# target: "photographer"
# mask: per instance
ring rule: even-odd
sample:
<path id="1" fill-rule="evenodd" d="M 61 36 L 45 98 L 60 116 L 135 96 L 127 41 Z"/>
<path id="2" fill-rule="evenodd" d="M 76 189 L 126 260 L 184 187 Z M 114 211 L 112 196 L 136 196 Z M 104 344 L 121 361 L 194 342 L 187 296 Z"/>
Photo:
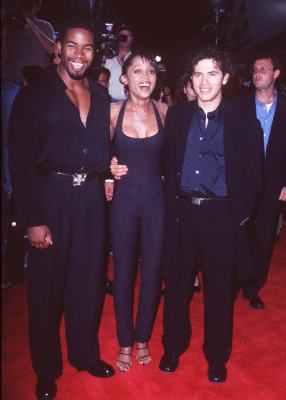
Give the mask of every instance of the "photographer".
<path id="1" fill-rule="evenodd" d="M 121 36 L 121 35 L 126 37 L 126 40 L 118 42 L 118 55 L 117 55 L 110 59 L 106 59 L 104 65 L 108 69 L 109 69 L 111 74 L 109 88 L 109 93 L 111 97 L 113 102 L 126 99 L 127 95 L 124 89 L 124 85 L 120 82 L 120 78 L 122 73 L 122 66 L 124 61 L 131 52 L 133 41 L 133 37 L 132 33 L 129 28 L 125 25 L 121 25 L 116 33 Z"/>
<path id="2" fill-rule="evenodd" d="M 2 211 L 5 216 L 11 214 L 11 202 L 10 200 L 12 189 L 10 178 L 8 159 L 8 138 L 7 134 L 10 115 L 14 100 L 21 87 L 23 76 L 22 71 L 24 67 L 31 66 L 38 66 L 44 68 L 48 67 L 48 55 L 55 53 L 54 31 L 50 23 L 36 18 L 36 16 L 41 6 L 41 0 L 5 0 L 1 6 L 1 19 L 2 25 L 1 32 L 2 62 L 1 83 L 2 87 L 1 94 L 2 134 L 1 140 L 2 148 L 2 177 L 1 186 L 5 207 Z M 2 253 L 6 253 L 5 244 L 5 238 L 2 238 Z M 2 226 L 2 230 L 5 232 L 7 228 Z M 7 269 L 10 270 L 12 266 L 7 265 Z M 9 277 L 9 270 L 6 275 Z M 8 226 L 11 225 L 8 220 Z M 20 234 L 23 239 L 22 232 Z"/>

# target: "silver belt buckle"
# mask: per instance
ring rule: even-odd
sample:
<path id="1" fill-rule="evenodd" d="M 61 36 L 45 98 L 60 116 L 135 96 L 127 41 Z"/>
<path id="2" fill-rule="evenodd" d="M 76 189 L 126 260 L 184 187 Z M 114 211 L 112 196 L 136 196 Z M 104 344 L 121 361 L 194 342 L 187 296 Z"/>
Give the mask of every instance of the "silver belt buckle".
<path id="1" fill-rule="evenodd" d="M 73 178 L 72 185 L 75 186 L 80 186 L 86 181 L 87 175 L 86 173 L 75 173 L 74 175 L 73 173 Z"/>
<path id="2" fill-rule="evenodd" d="M 200 205 L 204 199 L 195 197 L 193 197 L 192 200 L 192 204 L 196 205 Z"/>

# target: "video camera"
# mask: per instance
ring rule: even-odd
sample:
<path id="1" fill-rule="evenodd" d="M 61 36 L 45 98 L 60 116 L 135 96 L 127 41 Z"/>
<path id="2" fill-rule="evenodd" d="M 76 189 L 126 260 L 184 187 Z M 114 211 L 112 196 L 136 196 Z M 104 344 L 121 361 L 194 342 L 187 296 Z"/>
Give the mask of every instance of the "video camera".
<path id="1" fill-rule="evenodd" d="M 113 34 L 113 23 L 106 22 L 105 24 L 104 22 L 104 33 L 101 34 L 100 37 L 101 42 L 105 45 L 101 47 L 101 53 L 109 59 L 110 59 L 118 55 L 118 42 L 124 42 L 128 40 L 128 37 L 125 35 L 121 35 Z"/>

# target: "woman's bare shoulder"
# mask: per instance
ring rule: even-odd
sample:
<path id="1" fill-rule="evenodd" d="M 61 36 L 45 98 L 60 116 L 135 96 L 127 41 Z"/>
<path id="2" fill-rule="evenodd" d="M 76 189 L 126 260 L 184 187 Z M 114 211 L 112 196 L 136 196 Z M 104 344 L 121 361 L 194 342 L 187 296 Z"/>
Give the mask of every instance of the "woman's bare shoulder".
<path id="1" fill-rule="evenodd" d="M 116 121 L 120 110 L 123 103 L 123 101 L 118 101 L 120 102 L 112 103 L 111 106 L 111 119 L 112 121 Z"/>

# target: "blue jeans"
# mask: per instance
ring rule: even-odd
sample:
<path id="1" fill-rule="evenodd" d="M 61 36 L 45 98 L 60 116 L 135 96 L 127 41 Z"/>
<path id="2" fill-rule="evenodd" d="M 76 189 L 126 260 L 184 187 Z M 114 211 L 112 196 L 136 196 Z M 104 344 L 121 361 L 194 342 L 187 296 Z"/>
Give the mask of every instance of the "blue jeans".
<path id="1" fill-rule="evenodd" d="M 2 82 L 1 98 L 2 130 L 2 136 L 1 140 L 2 144 L 2 181 L 4 192 L 10 196 L 12 189 L 11 180 L 9 171 L 8 148 L 8 126 L 11 112 L 14 100 L 19 91 L 21 87 L 20 83 L 6 82 Z"/>

